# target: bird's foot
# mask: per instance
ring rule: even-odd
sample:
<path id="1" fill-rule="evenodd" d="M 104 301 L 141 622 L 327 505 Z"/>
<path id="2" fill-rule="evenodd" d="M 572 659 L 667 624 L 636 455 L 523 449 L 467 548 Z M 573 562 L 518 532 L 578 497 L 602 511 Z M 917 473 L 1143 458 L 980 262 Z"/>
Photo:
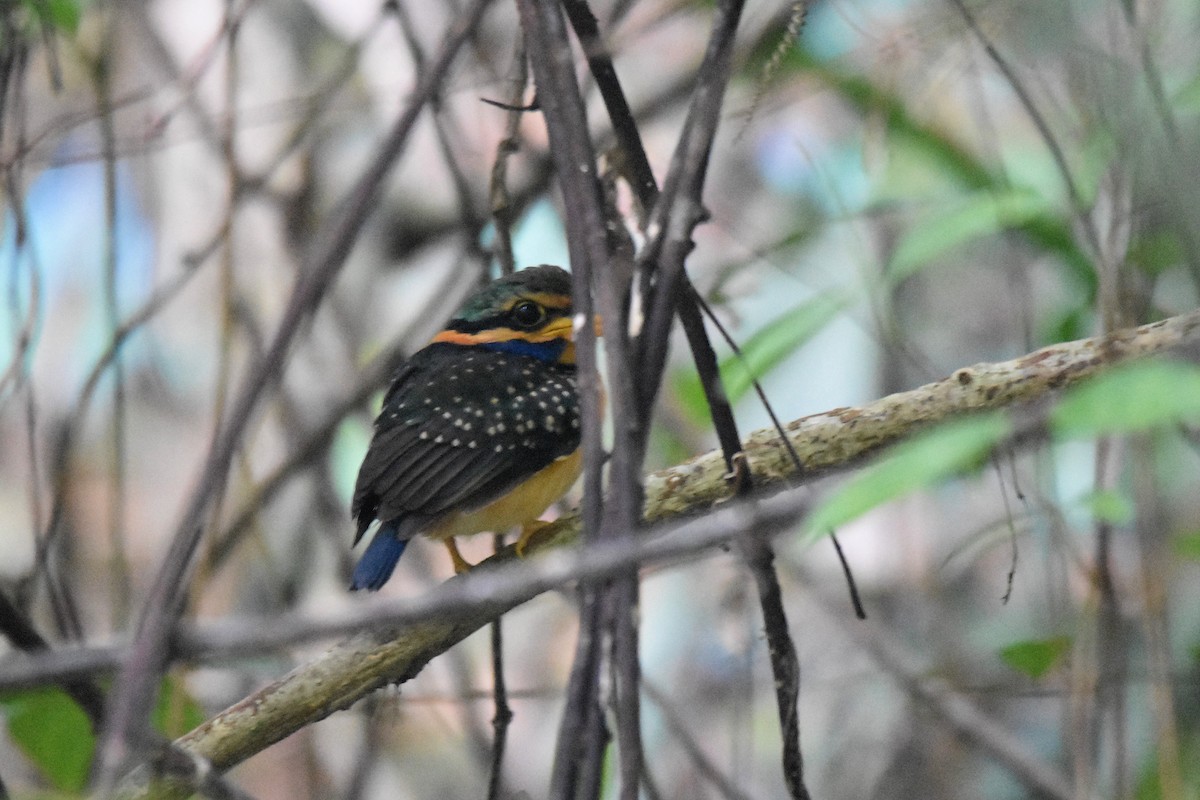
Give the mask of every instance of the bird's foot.
<path id="1" fill-rule="evenodd" d="M 453 563 L 455 574 L 461 574 L 472 569 L 474 565 L 467 561 L 460 553 L 453 538 L 449 538 L 443 542 L 449 553 Z"/>
<path id="2" fill-rule="evenodd" d="M 518 557 L 524 558 L 525 551 L 531 538 L 539 531 L 548 525 L 549 523 L 536 520 L 522 525 L 522 531 L 515 545 L 515 551 Z"/>

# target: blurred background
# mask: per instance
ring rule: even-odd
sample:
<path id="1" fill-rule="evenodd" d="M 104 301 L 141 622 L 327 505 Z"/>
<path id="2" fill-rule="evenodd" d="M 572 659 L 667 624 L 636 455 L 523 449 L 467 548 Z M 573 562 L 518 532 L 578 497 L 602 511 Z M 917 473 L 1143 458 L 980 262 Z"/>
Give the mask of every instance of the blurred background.
<path id="1" fill-rule="evenodd" d="M 0 585 L 54 643 L 108 642 L 130 633 L 234 391 L 273 335 L 312 239 L 363 170 L 467 2 L 22 0 L 0 4 L 0 140 L 4 212 L 0 259 Z M 711 221 L 700 227 L 688 272 L 745 349 L 783 421 L 919 386 L 974 362 L 1011 359 L 1042 346 L 1192 310 L 1200 287 L 1200 7 L 1188 0 L 833 0 L 812 4 L 797 40 L 798 7 L 750 0 L 706 189 Z M 779 570 L 803 669 L 801 715 L 808 784 L 817 798 L 1018 798 L 1038 796 L 1011 755 L 979 732 L 990 725 L 1063 775 L 1078 797 L 1200 798 L 1200 453 L 1188 429 L 1036 447 L 979 472 L 877 509 L 839 532 L 871 618 L 856 622 L 830 543 L 779 538 Z M 510 101 L 521 75 L 515 5 L 493 3 L 426 110 L 328 296 L 292 345 L 281 383 L 259 402 L 205 533 L 188 613 L 194 619 L 332 610 L 366 602 L 345 592 L 352 560 L 349 496 L 389 369 L 430 337 L 472 288 L 495 273 L 492 174 L 510 115 L 480 99 Z M 752 579 L 732 553 L 645 571 L 642 610 L 645 746 L 654 795 L 662 798 L 783 797 L 774 696 Z M 306 729 L 235 768 L 232 779 L 256 798 L 485 797 L 493 710 L 488 636 L 480 633 L 432 663 L 415 679 Z M 593 0 L 659 179 L 669 161 L 711 25 L 711 3 L 688 0 Z M 544 797 L 576 630 L 573 593 L 546 594 L 504 618 L 507 680 L 515 713 L 503 777 L 510 797 Z M 90 747 L 86 726 L 46 693 L 4 694 L 0 776 L 13 793 L 83 787 Z M 568 262 L 542 117 L 526 112 L 516 126 L 516 152 L 503 160 L 516 264 Z M 321 650 L 319 645 L 252 659 L 176 667 L 164 687 L 158 724 L 176 736 Z M 648 469 L 666 466 L 716 446 L 697 379 L 679 340 L 660 405 Z M 439 546 L 412 546 L 385 593 L 416 596 L 452 574 Z M 726 374 L 744 432 L 769 424 L 742 371 L 730 362 Z M 609 147 L 607 121 L 593 85 L 584 79 L 597 141 Z M 37 744 L 49 729 L 78 732 L 73 746 Z M 489 536 L 461 543 L 470 561 L 490 553 Z M 949 706 L 962 701 L 979 717 L 957 718 Z M 1020 556 L 1005 603 L 1014 544 Z"/>

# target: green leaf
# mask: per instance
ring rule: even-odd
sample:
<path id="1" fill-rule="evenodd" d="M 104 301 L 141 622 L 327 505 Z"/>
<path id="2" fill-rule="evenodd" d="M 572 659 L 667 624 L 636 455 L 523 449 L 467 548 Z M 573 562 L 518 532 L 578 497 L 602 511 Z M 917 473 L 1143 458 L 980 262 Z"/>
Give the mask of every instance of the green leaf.
<path id="1" fill-rule="evenodd" d="M 72 35 L 77 32 L 82 15 L 83 0 L 23 0 L 23 4 L 43 25 L 47 25 L 61 32 Z"/>
<path id="2" fill-rule="evenodd" d="M 891 143 L 902 145 L 923 156 L 938 175 L 969 191 L 1010 192 L 1006 177 L 988 166 L 967 148 L 960 145 L 935 126 L 929 125 L 912 116 L 904 99 L 837 63 L 819 60 L 800 43 L 788 50 L 780 67 L 790 73 L 803 74 L 806 80 L 821 81 L 861 114 L 882 122 Z M 1081 291 L 1081 302 L 1092 304 L 1098 285 L 1097 273 L 1089 257 L 1080 248 L 1070 222 L 1054 215 L 1038 216 L 1020 228 L 1032 244 L 1058 257 Z M 774 57 L 775 41 L 766 41 L 748 63 L 759 67 Z"/>
<path id="3" fill-rule="evenodd" d="M 850 302 L 849 292 L 836 290 L 819 294 L 792 310 L 773 320 L 749 339 L 741 348 L 742 357 L 732 356 L 725 359 L 721 365 L 722 380 L 729 400 L 735 402 L 751 389 L 755 380 L 765 374 L 827 326 Z"/>
<path id="4" fill-rule="evenodd" d="M 1040 640 L 1028 640 L 1014 643 L 1003 648 L 999 653 L 1002 660 L 1010 667 L 1034 679 L 1040 678 L 1060 662 L 1071 646 L 1072 640 L 1067 635 Z"/>
<path id="5" fill-rule="evenodd" d="M 1008 229 L 1025 225 L 1040 217 L 1050 216 L 1051 207 L 1044 197 L 1025 189 L 1009 189 L 977 193 L 956 204 L 953 211 L 933 216 L 910 229 L 899 242 L 887 271 L 890 281 L 897 283 L 927 267 L 939 257 L 954 247 Z"/>
<path id="6" fill-rule="evenodd" d="M 959 144 L 935 126 L 929 125 L 910 114 L 907 102 L 897 94 L 881 87 L 854 70 L 844 68 L 837 63 L 819 60 L 800 43 L 788 51 L 780 66 L 787 72 L 804 75 L 805 79 L 820 81 L 836 92 L 852 107 L 883 122 L 890 136 L 904 139 L 908 145 L 922 152 L 936 168 L 961 185 L 976 189 L 998 184 L 998 178 L 970 149 Z M 747 62 L 756 69 L 774 57 L 775 42 L 768 42 Z"/>
<path id="7" fill-rule="evenodd" d="M 175 739 L 192 730 L 205 721 L 206 716 L 199 705 L 186 690 L 182 682 L 168 675 L 163 678 L 152 720 L 155 727 L 168 738 Z"/>
<path id="8" fill-rule="evenodd" d="M 1200 561 L 1200 532 L 1193 531 L 1177 536 L 1173 543 L 1176 554 L 1182 558 L 1191 560 Z"/>
<path id="9" fill-rule="evenodd" d="M 74 700 L 60 690 L 47 688 L 7 695 L 0 702 L 10 738 L 55 790 L 76 794 L 85 790 L 96 743 L 90 721 Z M 155 727 L 171 739 L 195 728 L 204 721 L 205 715 L 200 707 L 184 690 L 181 682 L 169 676 L 162 681 L 153 718 Z"/>
<path id="10" fill-rule="evenodd" d="M 46 0 L 45 4 L 48 10 L 48 16 L 51 23 L 59 30 L 72 35 L 77 32 L 82 14 L 82 0 Z"/>
<path id="11" fill-rule="evenodd" d="M 6 717 L 8 731 L 12 740 L 54 788 L 69 792 L 81 792 L 85 787 L 96 741 L 89 720 L 72 699 L 58 689 L 37 689 L 6 697 L 0 703 Z"/>
<path id="12" fill-rule="evenodd" d="M 1188 113 L 1200 113 L 1200 74 L 1190 80 L 1175 94 L 1173 101 L 1176 106 L 1181 112 Z"/>
<path id="13" fill-rule="evenodd" d="M 1133 794 L 1134 800 L 1165 800 L 1169 798 L 1184 798 L 1192 800 L 1200 796 L 1200 734 L 1194 731 L 1194 726 L 1185 726 L 1180 732 L 1177 745 L 1160 743 L 1147 749 L 1143 755 L 1140 770 L 1140 776 Z M 1169 746 L 1177 748 L 1171 759 L 1179 765 L 1179 777 L 1182 791 L 1166 790 L 1162 784 L 1162 757 L 1159 748 Z"/>
<path id="14" fill-rule="evenodd" d="M 1100 490 L 1083 497 L 1083 502 L 1088 508 L 1093 518 L 1098 521 L 1121 525 L 1128 523 L 1133 519 L 1134 509 L 1132 501 L 1124 495 L 1114 490 Z"/>
<path id="15" fill-rule="evenodd" d="M 810 536 L 823 534 L 882 504 L 919 489 L 935 485 L 954 475 L 975 469 L 989 453 L 1012 429 L 1008 419 L 999 412 L 946 423 L 893 447 L 883 459 L 854 478 L 824 502 L 811 516 L 808 525 Z"/>
<path id="16" fill-rule="evenodd" d="M 755 334 L 741 346 L 742 357 L 733 354 L 722 359 L 719 368 L 722 384 L 730 402 L 735 403 L 752 388 L 754 380 L 760 378 L 797 350 L 830 323 L 850 302 L 850 293 L 844 290 L 831 290 L 815 296 L 773 320 Z M 708 420 L 708 406 L 698 374 L 693 369 L 683 373 L 674 380 L 677 397 L 692 418 L 699 421 Z"/>
<path id="17" fill-rule="evenodd" d="M 1091 206 L 1097 197 L 1102 179 L 1110 170 L 1110 166 L 1118 154 L 1118 146 L 1109 131 L 1101 129 L 1091 133 L 1078 154 L 1078 164 L 1073 166 L 1072 171 L 1075 175 L 1075 182 L 1082 202 L 1087 206 Z"/>
<path id="18" fill-rule="evenodd" d="M 1064 438 L 1085 437 L 1141 430 L 1174 423 L 1200 421 L 1200 368 L 1183 363 L 1158 360 L 1149 360 L 1117 367 L 1068 392 L 1051 414 L 1051 424 L 1057 435 Z"/>
<path id="19" fill-rule="evenodd" d="M 1050 315 L 1041 339 L 1046 343 L 1057 343 L 1071 341 L 1086 337 L 1091 328 L 1092 322 L 1091 307 L 1077 307 L 1061 312 L 1057 317 Z"/>
<path id="20" fill-rule="evenodd" d="M 1145 274 L 1153 276 L 1160 275 L 1172 268 L 1185 262 L 1186 256 L 1183 245 L 1178 236 L 1173 231 L 1152 231 L 1141 234 L 1131 243 L 1127 261 L 1138 266 Z"/>

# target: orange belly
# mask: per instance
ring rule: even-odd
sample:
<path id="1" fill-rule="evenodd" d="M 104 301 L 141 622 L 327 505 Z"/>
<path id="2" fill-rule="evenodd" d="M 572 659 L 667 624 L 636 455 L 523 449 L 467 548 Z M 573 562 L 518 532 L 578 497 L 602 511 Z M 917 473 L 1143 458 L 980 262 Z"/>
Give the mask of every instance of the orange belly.
<path id="1" fill-rule="evenodd" d="M 476 510 L 451 514 L 425 533 L 431 538 L 442 540 L 461 535 L 469 535 L 485 531 L 502 532 L 519 525 L 536 520 L 548 507 L 563 496 L 579 476 L 582 466 L 582 448 L 569 455 L 561 457 L 503 496 Z"/>

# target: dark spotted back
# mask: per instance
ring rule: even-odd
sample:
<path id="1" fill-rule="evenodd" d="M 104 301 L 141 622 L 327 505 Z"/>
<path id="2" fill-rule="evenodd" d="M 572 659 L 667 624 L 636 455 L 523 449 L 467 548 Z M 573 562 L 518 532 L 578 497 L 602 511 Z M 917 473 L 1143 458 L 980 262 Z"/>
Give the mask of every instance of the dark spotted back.
<path id="1" fill-rule="evenodd" d="M 422 528 L 450 510 L 472 510 L 491 502 L 555 460 L 576 450 L 580 441 L 578 399 L 574 366 L 531 357 L 437 342 L 416 353 L 401 370 L 387 394 L 372 441 L 358 477 L 352 509 L 360 537 L 374 518 L 390 522 L 411 516 Z"/>

